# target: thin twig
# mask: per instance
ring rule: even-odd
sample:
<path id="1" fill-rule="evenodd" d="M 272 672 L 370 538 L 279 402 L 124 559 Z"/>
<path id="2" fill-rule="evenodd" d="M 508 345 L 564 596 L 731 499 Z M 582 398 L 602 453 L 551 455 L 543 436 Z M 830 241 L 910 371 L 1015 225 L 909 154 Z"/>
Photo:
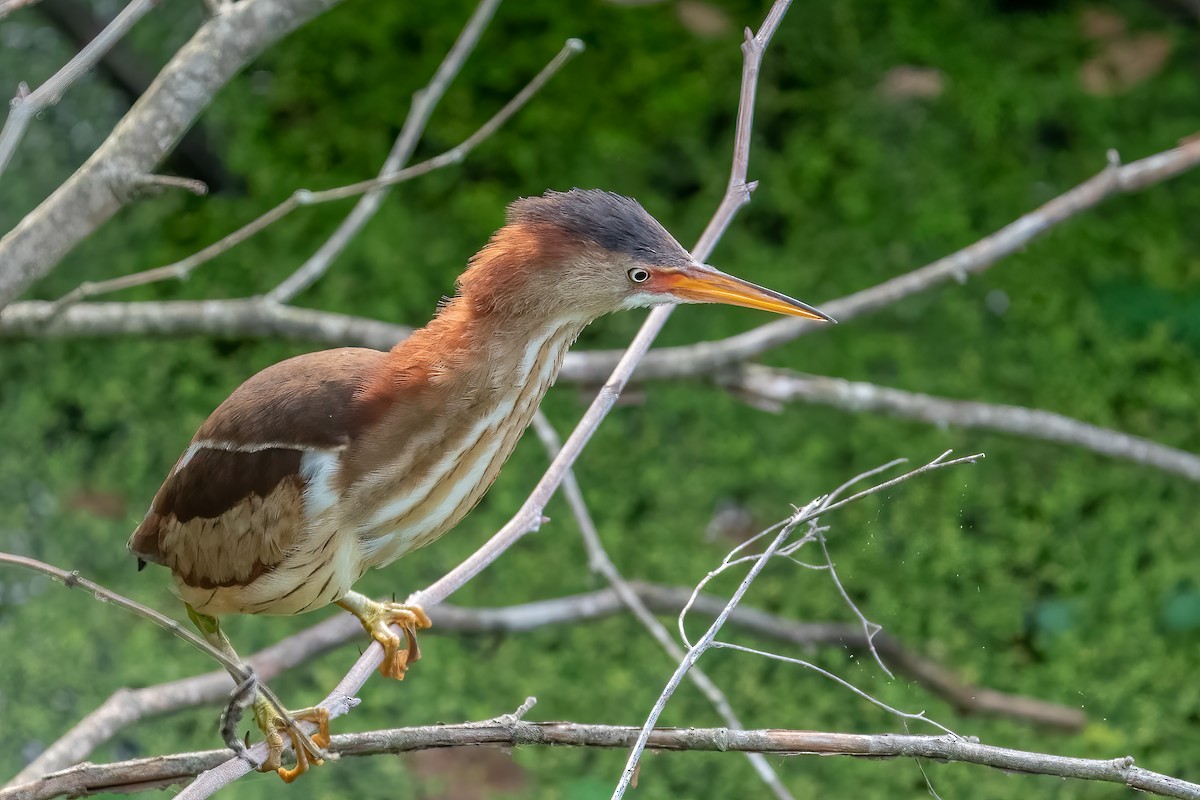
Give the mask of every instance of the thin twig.
<path id="1" fill-rule="evenodd" d="M 175 620 L 133 600 L 82 577 L 78 571 L 62 569 L 35 559 L 7 553 L 0 553 L 0 563 L 19 567 L 44 574 L 68 588 L 82 588 L 102 603 L 110 603 L 147 620 L 186 642 L 215 660 L 228 670 L 242 672 L 244 667 L 237 661 L 215 648 Z"/>
<path id="2" fill-rule="evenodd" d="M 876 663 L 889 679 L 895 677 L 880 655 L 874 643 L 875 636 L 882 632 L 882 626 L 867 619 L 844 587 L 838 575 L 829 550 L 825 536 L 821 534 L 816 537 L 822 551 L 829 574 L 844 602 L 858 618 L 862 627 L 864 639 L 867 643 L 870 652 Z"/>
<path id="3" fill-rule="evenodd" d="M 413 94 L 411 107 L 402 128 L 380 170 L 378 177 L 384 178 L 402 168 L 412 156 L 436 107 L 489 24 L 501 0 L 481 0 L 426 87 Z M 279 303 L 286 303 L 317 281 L 328 269 L 334 260 L 374 215 L 388 195 L 388 187 L 367 191 L 327 241 L 294 272 L 266 295 L 267 299 Z"/>
<path id="4" fill-rule="evenodd" d="M 671 636 L 665 627 L 639 598 L 637 593 L 620 572 L 603 545 L 573 471 L 569 470 L 564 479 L 562 490 L 575 518 L 588 555 L 589 568 L 604 577 L 625 606 L 659 644 L 675 664 L 681 661 L 686 653 Z M 688 673 L 688 677 L 708 700 L 727 725 L 734 729 L 744 729 L 743 725 L 726 696 L 707 674 L 697 667 Z M 781 800 L 792 800 L 792 796 L 764 756 L 758 753 L 746 753 L 751 766 L 777 798 Z M 534 416 L 534 428 L 552 460 L 561 448 L 561 442 L 555 430 L 540 409 Z"/>
<path id="5" fill-rule="evenodd" d="M 457 146 L 425 161 L 381 177 L 320 191 L 297 189 L 285 200 L 249 223 L 189 257 L 168 265 L 102 281 L 84 283 L 55 302 L 51 312 L 52 319 L 73 304 L 87 298 L 166 280 L 185 280 L 198 267 L 253 236 L 299 208 L 350 198 L 410 180 L 464 160 L 469 153 L 497 130 L 528 102 L 572 57 L 583 50 L 583 43 L 576 39 L 569 39 L 557 55 L 519 92 L 482 126 Z"/>
<path id="6" fill-rule="evenodd" d="M 179 188 L 198 196 L 202 196 L 208 194 L 208 186 L 202 181 L 196 179 L 178 176 L 158 174 L 147 174 L 137 176 L 132 179 L 132 184 L 139 187 L 164 188 Z"/>
<path id="7" fill-rule="evenodd" d="M 48 80 L 31 93 L 19 92 L 11 103 L 11 109 L 0 135 L 0 175 L 6 169 L 28 126 L 35 116 L 49 106 L 56 104 L 71 85 L 87 72 L 144 16 L 159 4 L 157 0 L 132 0 L 127 6 L 88 44 Z M 12 10 L 7 4 L 0 7 L 0 19 Z"/>
<path id="8" fill-rule="evenodd" d="M 951 736 L 916 736 L 887 733 L 863 734 L 774 729 L 760 730 L 735 730 L 728 728 L 657 728 L 649 736 L 650 747 L 657 751 L 758 752 L 789 756 L 813 755 L 862 757 L 869 759 L 918 758 L 980 765 L 1012 773 L 1114 783 L 1156 796 L 1200 800 L 1200 785 L 1138 767 L 1131 756 L 1099 761 L 997 747 Z M 640 733 L 636 727 L 562 722 L 531 722 L 499 718 L 493 721 L 382 730 L 333 736 L 328 751 L 344 757 L 410 752 L 424 749 L 488 745 L 504 747 L 549 746 L 628 748 Z M 214 750 L 104 764 L 85 764 L 0 792 L 0 800 L 40 800 L 110 791 L 136 792 L 178 784 L 220 762 L 225 753 Z"/>

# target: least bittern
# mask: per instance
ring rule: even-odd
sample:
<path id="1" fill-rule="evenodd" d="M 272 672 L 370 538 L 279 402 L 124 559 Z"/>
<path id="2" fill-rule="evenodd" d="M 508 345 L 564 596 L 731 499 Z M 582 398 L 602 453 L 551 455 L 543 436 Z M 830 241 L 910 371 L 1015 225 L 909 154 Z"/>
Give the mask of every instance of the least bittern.
<path id="1" fill-rule="evenodd" d="M 128 545 L 143 567 L 146 561 L 168 566 L 189 613 L 212 644 L 235 656 L 216 619 L 228 613 L 294 615 L 335 603 L 354 614 L 384 649 L 383 675 L 399 679 L 417 655 L 415 630 L 431 624 L 422 608 L 372 600 L 351 589 L 368 568 L 384 566 L 447 533 L 480 500 L 511 453 L 557 373 L 568 348 L 588 323 L 609 312 L 668 303 L 725 303 L 818 320 L 830 317 L 803 303 L 699 263 L 634 200 L 598 190 L 576 190 L 517 200 L 508 207 L 507 221 L 459 277 L 457 295 L 442 306 L 432 321 L 387 352 L 346 347 L 298 356 L 262 370 L 243 384 L 209 416 L 171 471 Z M 271 748 L 264 766 L 290 781 L 320 752 L 296 734 L 294 724 L 260 697 L 253 710 Z M 283 731 L 291 731 L 298 758 L 296 770 L 280 768 Z M 317 747 L 327 744 L 326 715 L 319 707 L 295 714 L 322 723 Z M 406 632 L 405 642 L 389 629 L 393 623 Z"/>

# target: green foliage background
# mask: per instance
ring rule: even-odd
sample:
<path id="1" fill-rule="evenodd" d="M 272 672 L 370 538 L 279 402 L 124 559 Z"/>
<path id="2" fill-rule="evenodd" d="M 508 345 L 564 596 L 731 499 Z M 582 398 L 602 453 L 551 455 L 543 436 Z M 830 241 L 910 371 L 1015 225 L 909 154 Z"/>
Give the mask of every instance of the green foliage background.
<path id="1" fill-rule="evenodd" d="M 601 429 L 577 470 L 606 543 L 628 576 L 674 584 L 694 584 L 732 544 L 703 534 L 718 500 L 738 501 L 764 526 L 851 475 L 901 455 L 924 461 L 945 449 L 987 452 L 982 465 L 927 477 L 836 516 L 831 545 L 843 580 L 868 616 L 911 645 L 985 686 L 1084 707 L 1091 722 L 1071 736 L 989 718 L 961 718 L 918 686 L 833 647 L 809 656 L 896 707 L 919 711 L 990 743 L 1092 757 L 1136 754 L 1143 765 L 1197 781 L 1200 726 L 1200 494 L 1195 483 L 1063 446 L 800 406 L 769 416 L 698 382 L 646 386 L 643 402 L 619 408 Z M 1102 168 L 1108 147 L 1133 160 L 1200 130 L 1200 40 L 1196 23 L 1144 2 L 1117 0 L 1102 7 L 1127 19 L 1131 34 L 1166 33 L 1173 49 L 1162 71 L 1115 97 L 1085 94 L 1077 72 L 1101 47 L 1081 34 L 1082 3 L 860 0 L 850 3 L 796 3 L 775 41 L 763 72 L 751 170 L 762 186 L 712 258 L 713 263 L 816 303 L 868 286 L 970 243 Z M 401 186 L 325 279 L 299 299 L 305 305 L 420 325 L 514 197 L 551 187 L 600 186 L 636 196 L 685 243 L 694 240 L 724 190 L 739 76 L 739 26 L 758 24 L 767 2 L 719 2 L 734 25 L 710 38 L 688 31 L 670 1 L 646 6 L 511 0 L 436 113 L 420 153 L 432 155 L 468 136 L 572 35 L 589 47 L 529 108 L 462 165 Z M 986 273 L 777 350 L 767 362 L 936 394 L 1041 407 L 1199 452 L 1200 182 L 1194 174 L 1135 196 L 1113 199 Z M 136 574 L 123 544 L 165 472 L 205 415 L 247 375 L 304 347 L 279 341 L 130 339 L 4 342 L 0 364 L 0 547 L 67 566 L 179 616 L 161 569 Z M 272 49 L 218 97 L 203 123 L 244 190 L 198 199 L 172 193 L 134 204 L 73 254 L 35 293 L 52 298 L 81 282 L 159 265 L 197 250 L 301 186 L 323 188 L 373 175 L 417 90 L 455 37 L 471 5 L 350 1 Z M 426 636 L 426 658 L 402 685 L 373 680 L 341 731 L 491 717 L 536 694 L 535 718 L 638 724 L 673 667 L 630 617 L 509 637 Z M 212 666 L 179 642 L 41 577 L 0 572 L 0 774 L 9 775 L 117 688 L 188 676 Z M 899 722 L 817 675 L 745 655 L 714 652 L 703 661 L 750 726 L 898 732 Z M 98 144 L 121 109 L 100 81 L 91 78 L 33 126 L 0 190 L 0 227 L 9 228 Z M 306 209 L 197 272 L 190 282 L 129 292 L 127 299 L 243 296 L 268 290 L 314 250 L 350 206 Z M 596 588 L 565 506 L 555 500 L 552 521 L 454 598 L 462 604 L 502 605 Z M 483 505 L 449 538 L 364 580 L 366 592 L 403 594 L 436 578 L 492 533 L 519 504 L 546 462 L 535 441 L 525 440 Z M 795 796 L 924 797 L 928 791 L 914 763 L 773 759 Z M 526 781 L 511 797 L 607 798 L 625 753 L 522 749 L 512 754 Z M 648 757 L 636 797 L 765 796 L 742 757 L 690 754 Z M 417 776 L 410 760 L 381 757 L 323 767 L 287 791 L 294 796 L 441 797 L 453 775 Z M 928 773 L 942 798 L 1117 797 L 1125 790 L 933 764 Z M 0 24 L 0 86 L 41 82 L 70 52 L 28 10 Z M 851 618 L 824 576 L 781 564 L 754 587 L 749 603 L 802 620 Z M 102 760 L 217 746 L 214 709 L 142 722 L 92 756 Z M 198 24 L 200 4 L 164 4 L 131 38 L 147 59 L 159 65 Z M 681 343 L 731 334 L 763 321 L 747 310 L 696 307 L 678 311 L 662 341 Z M 320 698 L 357 654 L 345 647 L 276 680 L 278 692 L 299 706 Z M 947 83 L 937 99 L 884 102 L 877 88 L 889 68 L 910 64 L 940 69 Z M 229 620 L 234 643 L 250 652 L 326 615 Z M 669 706 L 666 725 L 718 724 L 706 702 L 689 686 Z M 620 346 L 641 319 L 629 313 L 593 325 L 578 347 Z M 583 396 L 566 386 L 552 392 L 545 407 L 563 431 L 581 414 Z M 276 778 L 254 775 L 226 793 L 243 799 L 278 795 Z M 989 293 L 1008 296 L 1003 314 L 987 310 Z"/>

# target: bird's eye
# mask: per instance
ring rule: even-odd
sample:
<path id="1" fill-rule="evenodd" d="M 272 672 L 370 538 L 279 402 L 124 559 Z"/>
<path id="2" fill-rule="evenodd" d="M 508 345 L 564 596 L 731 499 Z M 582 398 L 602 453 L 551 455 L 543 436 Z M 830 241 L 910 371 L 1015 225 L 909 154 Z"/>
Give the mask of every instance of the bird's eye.
<path id="1" fill-rule="evenodd" d="M 629 270 L 627 274 L 631 281 L 638 284 L 643 283 L 649 279 L 650 275 L 646 269 L 639 267 L 634 267 Z"/>

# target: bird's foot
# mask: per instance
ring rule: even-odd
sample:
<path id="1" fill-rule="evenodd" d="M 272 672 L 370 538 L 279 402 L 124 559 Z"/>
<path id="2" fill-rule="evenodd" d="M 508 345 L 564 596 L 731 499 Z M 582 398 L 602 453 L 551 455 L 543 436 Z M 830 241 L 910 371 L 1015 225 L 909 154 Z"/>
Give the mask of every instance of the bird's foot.
<path id="1" fill-rule="evenodd" d="M 355 615 L 366 630 L 384 648 L 384 656 L 380 669 L 381 674 L 386 677 L 402 680 L 409 665 L 421 658 L 415 631 L 431 627 L 431 621 L 426 613 L 420 606 L 395 602 L 378 602 L 352 592 L 337 603 Z M 405 647 L 401 647 L 402 638 L 391 629 L 392 624 L 403 630 Z"/>
<path id="2" fill-rule="evenodd" d="M 323 765 L 323 750 L 330 742 L 328 709 L 318 706 L 282 714 L 260 694 L 254 704 L 254 717 L 265 737 L 268 748 L 268 756 L 258 769 L 262 772 L 275 771 L 284 782 L 289 783 L 308 770 L 309 766 Z M 285 734 L 289 737 L 296 757 L 296 766 L 290 769 L 282 767 L 283 738 Z M 318 732 L 310 737 L 297 725 L 297 721 L 309 721 L 318 725 Z"/>

